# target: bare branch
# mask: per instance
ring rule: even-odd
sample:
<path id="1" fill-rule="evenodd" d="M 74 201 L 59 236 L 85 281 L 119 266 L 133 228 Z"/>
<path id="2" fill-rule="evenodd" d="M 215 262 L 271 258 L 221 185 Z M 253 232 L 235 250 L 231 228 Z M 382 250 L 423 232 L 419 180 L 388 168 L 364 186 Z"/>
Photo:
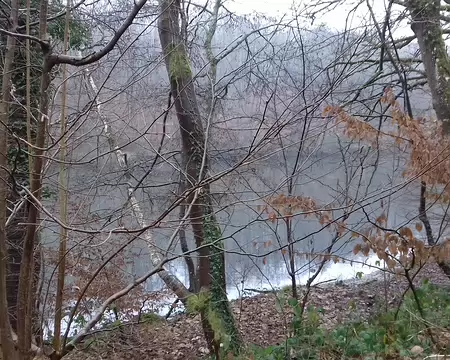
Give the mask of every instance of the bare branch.
<path id="1" fill-rule="evenodd" d="M 97 309 L 96 314 L 92 318 L 80 332 L 69 342 L 66 345 L 61 353 L 58 358 L 59 358 L 67 354 L 74 349 L 76 345 L 82 341 L 89 333 L 92 328 L 100 321 L 104 313 L 109 306 L 116 300 L 126 295 L 137 286 L 144 282 L 153 275 L 162 271 L 163 271 L 163 267 L 168 260 L 166 259 L 156 267 L 131 283 L 127 286 L 114 294 L 104 301 L 102 305 Z"/>
<path id="2" fill-rule="evenodd" d="M 115 46 L 121 37 L 130 26 L 132 25 L 133 21 L 139 12 L 147 2 L 147 0 L 140 0 L 134 3 L 133 8 L 123 23 L 116 32 L 112 39 L 108 43 L 102 50 L 93 53 L 84 57 L 80 58 L 64 55 L 55 55 L 57 54 L 50 55 L 50 60 L 51 65 L 64 64 L 68 64 L 76 66 L 82 66 L 86 65 L 91 64 L 99 60 L 112 51 Z M 152 23 L 156 21 L 157 20 L 153 20 Z"/>
<path id="3" fill-rule="evenodd" d="M 26 39 L 33 41 L 41 45 L 42 47 L 47 48 L 48 48 L 49 44 L 46 42 L 36 37 L 30 35 L 17 33 L 18 32 L 9 31 L 2 29 L 0 29 L 0 33 L 2 33 L 9 36 L 13 36 L 17 38 Z"/>

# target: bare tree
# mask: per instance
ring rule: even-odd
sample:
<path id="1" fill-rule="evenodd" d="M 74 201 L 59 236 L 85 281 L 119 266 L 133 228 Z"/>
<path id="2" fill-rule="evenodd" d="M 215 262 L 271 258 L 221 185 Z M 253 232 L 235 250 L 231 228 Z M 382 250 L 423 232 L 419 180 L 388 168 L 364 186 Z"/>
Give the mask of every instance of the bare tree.
<path id="1" fill-rule="evenodd" d="M 224 287 L 225 281 L 225 268 L 222 243 L 220 242 L 221 232 L 212 209 L 209 184 L 201 185 L 208 174 L 209 164 L 206 139 L 197 102 L 189 61 L 184 44 L 181 38 L 179 19 L 182 16 L 180 2 L 160 1 L 161 13 L 159 20 L 159 31 L 172 93 L 180 127 L 183 151 L 186 162 L 186 184 L 193 186 L 201 186 L 190 199 L 195 199 L 189 214 L 199 257 L 198 275 L 200 291 L 208 294 L 209 299 L 206 304 L 200 307 L 204 332 L 211 352 L 219 358 L 222 344 L 227 336 L 232 337 L 229 346 L 230 351 L 237 352 L 241 345 L 240 337 L 233 318 Z M 225 333 L 221 334 L 221 327 L 217 328 L 217 323 L 210 318 L 212 310 L 224 327 Z"/>
<path id="2" fill-rule="evenodd" d="M 0 285 L 0 339 L 2 347 L 2 354 L 3 358 L 13 360 L 18 359 L 11 336 L 11 327 L 8 316 L 7 289 L 6 279 L 7 275 L 7 259 L 8 255 L 7 250 L 6 225 L 7 201 L 9 191 L 8 186 L 9 180 L 8 163 L 7 156 L 9 108 L 11 88 L 11 75 L 15 49 L 16 39 L 14 36 L 8 36 L 7 41 L 7 48 L 3 67 L 2 82 L 2 95 L 0 111 L 1 120 L 0 139 L 0 176 L 1 180 L 0 189 Z M 11 3 L 10 24 L 10 30 L 14 31 L 18 23 L 18 12 L 19 2 L 15 1 Z"/>
<path id="3" fill-rule="evenodd" d="M 421 115 L 419 109 L 414 108 L 412 98 L 420 91 L 425 92 L 431 101 L 435 116 L 442 126 L 443 133 L 447 135 L 449 114 L 447 97 L 448 89 L 448 55 L 445 48 L 445 39 L 448 32 L 444 25 L 448 22 L 448 18 L 444 13 L 450 9 L 439 1 L 394 1 L 386 1 L 382 11 L 371 1 L 362 2 L 352 9 L 352 13 L 359 11 L 366 11 L 373 26 L 374 51 L 368 61 L 368 67 L 374 74 L 369 84 L 378 84 L 378 97 L 381 97 L 386 87 L 395 88 L 397 98 L 401 98 L 407 113 L 412 118 Z M 419 195 L 418 218 L 427 230 L 426 235 L 427 243 L 431 246 L 437 245 L 436 238 L 442 234 L 446 217 L 445 213 L 436 221 L 439 235 L 435 236 L 427 213 L 433 205 L 427 205 L 426 192 L 430 187 L 423 179 L 417 189 Z M 346 5 L 346 1 L 334 1 L 329 4 L 315 2 L 306 8 L 308 16 L 315 16 L 320 13 L 342 7 Z M 398 27 L 406 27 L 408 21 L 413 34 L 409 36 L 398 37 L 394 29 Z M 349 102 L 342 101 L 340 105 L 344 108 L 357 99 L 361 101 L 361 91 L 357 91 Z M 446 275 L 450 275 L 449 264 L 445 261 L 439 261 L 439 265 Z M 381 110 L 379 129 L 385 128 L 381 121 L 382 115 L 386 114 L 390 106 Z M 390 83 L 384 83 L 386 77 L 390 75 Z M 367 115 L 366 121 L 371 122 L 372 118 Z"/>
<path id="4" fill-rule="evenodd" d="M 11 19 L 11 31 L 1 30 L 8 35 L 8 50 L 6 64 L 3 70 L 4 74 L 3 83 L 3 98 L 2 102 L 5 127 L 8 121 L 8 105 L 10 93 L 10 74 L 14 52 L 15 37 L 29 39 L 41 45 L 43 56 L 43 61 L 40 90 L 39 115 L 36 138 L 34 148 L 32 168 L 30 172 L 30 189 L 24 189 L 28 196 L 28 216 L 26 237 L 23 245 L 18 294 L 17 338 L 19 351 L 17 355 L 21 359 L 29 359 L 36 350 L 31 344 L 32 338 L 32 330 L 31 321 L 33 314 L 33 306 L 35 299 L 33 276 L 34 270 L 34 254 L 35 248 L 38 243 L 37 239 L 38 233 L 37 229 L 42 192 L 42 175 L 44 167 L 44 156 L 47 139 L 47 125 L 49 117 L 49 88 L 51 81 L 51 71 L 58 64 L 70 64 L 78 66 L 87 65 L 99 60 L 110 52 L 123 34 L 132 23 L 134 19 L 146 2 L 145 0 L 136 4 L 115 35 L 103 49 L 87 57 L 81 58 L 65 55 L 53 54 L 53 48 L 47 39 L 48 1 L 42 1 L 40 10 L 39 27 L 39 38 L 29 35 L 24 35 L 17 32 L 18 26 L 17 4 L 12 6 Z M 2 321 L 2 338 L 3 351 L 6 359 L 15 356 L 13 348 L 9 346 L 11 337 L 9 320 L 6 316 Z M 4 137 L 1 142 L 6 154 L 7 140 L 7 133 L 5 128 Z M 2 280 L 6 275 L 6 266 L 5 262 L 6 257 L 2 256 L 2 269 L 5 264 L 5 273 L 2 270 Z M 2 282 L 1 294 L 6 296 L 6 283 Z M 54 356 L 61 356 L 68 350 L 56 351 Z M 4 228 L 7 222 L 4 217 L 0 225 Z M 6 238 L 1 249 L 6 251 Z M 6 181 L 2 189 L 6 192 Z M 1 168 L 6 171 L 7 163 Z M 7 179 L 7 171 L 2 178 Z M 2 311 L 2 315 L 6 315 L 7 311 Z M 2 157 L 6 162 L 6 155 Z"/>

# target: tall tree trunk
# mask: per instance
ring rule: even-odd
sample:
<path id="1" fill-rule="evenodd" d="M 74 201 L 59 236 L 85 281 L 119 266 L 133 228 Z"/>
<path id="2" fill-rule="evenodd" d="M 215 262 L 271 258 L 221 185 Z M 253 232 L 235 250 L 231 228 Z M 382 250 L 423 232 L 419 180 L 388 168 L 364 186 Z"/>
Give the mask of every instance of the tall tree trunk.
<path id="1" fill-rule="evenodd" d="M 32 341 L 32 320 L 34 316 L 34 311 L 33 305 L 35 301 L 36 290 L 35 286 L 35 250 L 39 248 L 37 229 L 39 214 L 39 202 L 41 198 L 42 182 L 42 174 L 44 163 L 44 149 L 46 142 L 46 136 L 48 116 L 50 76 L 52 65 L 49 60 L 52 48 L 48 45 L 42 47 L 43 53 L 43 63 L 41 76 L 39 110 L 34 156 L 30 177 L 30 192 L 33 196 L 28 198 L 28 215 L 26 235 L 23 246 L 22 260 L 20 270 L 18 296 L 17 323 L 18 346 L 22 359 L 28 359 L 32 357 L 30 352 Z M 41 0 L 40 12 L 39 35 L 41 40 L 47 41 L 47 24 L 48 0 Z"/>
<path id="2" fill-rule="evenodd" d="M 160 0 L 161 12 L 158 23 L 160 40 L 163 51 L 181 134 L 183 154 L 186 160 L 186 186 L 199 186 L 207 174 L 209 165 L 206 148 L 205 137 L 193 82 L 190 64 L 184 44 L 181 38 L 179 19 L 181 13 L 180 0 Z M 198 276 L 200 290 L 209 294 L 208 307 L 201 310 L 203 330 L 210 350 L 218 359 L 221 351 L 220 342 L 224 348 L 236 352 L 240 346 L 240 340 L 226 294 L 226 290 L 223 285 L 225 280 L 224 257 L 223 247 L 220 241 L 221 235 L 220 230 L 211 206 L 209 185 L 204 185 L 197 191 L 198 197 L 194 202 L 190 214 L 190 219 L 199 256 Z M 212 243 L 215 245 L 206 247 L 205 243 Z M 226 339 L 231 339 L 230 344 L 225 344 Z M 219 327 L 216 320 L 219 320 Z"/>
<path id="3" fill-rule="evenodd" d="M 9 109 L 11 86 L 11 76 L 13 65 L 16 41 L 14 37 L 8 36 L 5 56 L 3 65 L 2 84 L 2 96 L 0 104 L 0 340 L 2 349 L 1 353 L 3 359 L 17 359 L 17 354 L 14 347 L 8 313 L 7 288 L 7 258 L 8 260 L 6 230 L 7 200 L 9 191 L 8 186 L 9 181 L 8 162 L 8 135 Z M 18 10 L 19 4 L 18 0 L 11 1 L 10 28 L 13 32 L 18 24 Z"/>
<path id="4" fill-rule="evenodd" d="M 442 27 L 440 23 L 441 0 L 406 0 L 405 4 L 410 13 L 412 19 L 411 28 L 416 35 L 422 58 L 428 83 L 432 97 L 432 103 L 437 117 L 442 123 L 444 133 L 450 134 L 450 60 L 448 55 L 443 37 Z"/>
<path id="5" fill-rule="evenodd" d="M 33 79 L 39 79 L 40 71 L 38 67 L 31 67 L 31 54 L 37 50 L 37 44 L 31 44 L 29 39 L 25 40 L 17 39 L 15 47 L 13 65 L 11 71 L 11 83 L 14 89 L 12 93 L 15 100 L 9 104 L 8 135 L 8 161 L 11 172 L 9 182 L 8 205 L 6 230 L 8 245 L 8 258 L 7 293 L 10 321 L 13 331 L 17 332 L 17 311 L 18 285 L 22 251 L 26 230 L 26 226 L 19 223 L 26 224 L 28 216 L 27 209 L 24 205 L 23 192 L 19 191 L 21 186 L 28 186 L 30 178 L 30 165 L 32 161 L 32 146 L 28 145 L 28 155 L 27 147 L 20 143 L 12 134 L 27 140 L 29 144 L 33 144 L 31 120 L 33 110 L 31 98 L 37 96 L 35 91 L 32 95 L 31 86 Z M 27 0 L 26 34 L 29 35 L 30 0 Z M 37 274 L 39 274 L 40 261 L 36 261 Z M 7 37 L 1 36 L 2 45 L 6 43 Z M 37 275 L 36 280 L 40 280 Z"/>
<path id="6" fill-rule="evenodd" d="M 442 123 L 444 134 L 450 136 L 450 60 L 443 37 L 443 32 L 440 20 L 441 0 L 408 0 L 404 3 L 410 13 L 412 19 L 411 28 L 416 35 L 432 99 L 432 104 L 438 120 Z M 426 211 L 426 201 L 425 196 L 426 184 L 422 181 L 421 188 L 419 214 L 419 218 L 424 225 L 427 232 L 427 241 L 430 246 L 436 245 Z M 439 261 L 438 264 L 444 273 L 450 278 L 450 261 Z"/>
<path id="7" fill-rule="evenodd" d="M 62 223 L 68 223 L 68 179 L 66 159 L 67 147 L 66 130 L 67 132 L 66 121 L 67 91 L 68 72 L 67 74 L 67 64 L 62 64 L 62 88 L 61 97 L 60 132 L 61 136 L 60 149 L 60 155 L 59 190 L 59 195 L 60 215 Z M 57 352 L 61 352 L 61 324 L 63 315 L 64 293 L 66 262 L 66 255 L 67 247 L 68 233 L 67 228 L 60 226 L 60 237 L 58 261 L 58 276 L 56 292 L 54 324 L 54 332 L 53 347 Z M 69 44 L 70 1 L 67 0 L 66 6 L 65 27 L 64 31 L 63 52 L 65 56 L 68 50 Z"/>
<path id="8" fill-rule="evenodd" d="M 22 252 L 23 244 L 26 232 L 26 225 L 19 225 L 19 223 L 26 223 L 27 219 L 27 207 L 22 205 L 20 209 L 14 214 L 7 210 L 8 217 L 12 217 L 6 228 L 6 231 L 8 243 L 8 275 L 6 280 L 8 305 L 10 318 L 10 323 L 14 331 L 17 332 L 17 310 L 18 288 L 20 269 L 22 258 Z M 21 197 L 16 192 L 10 191 L 8 199 L 11 203 L 16 204 L 20 201 Z"/>
<path id="9" fill-rule="evenodd" d="M 26 225 L 28 217 L 28 209 L 23 198 L 24 193 L 21 189 L 21 185 L 27 187 L 29 183 L 31 158 L 32 158 L 32 147 L 28 146 L 28 156 L 24 146 L 17 141 L 13 134 L 27 140 L 31 145 L 32 141 L 31 128 L 29 121 L 31 116 L 30 87 L 33 75 L 35 80 L 40 72 L 35 70 L 31 73 L 28 56 L 29 49 L 21 41 L 16 42 L 11 83 L 14 87 L 14 101 L 10 103 L 9 115 L 8 158 L 9 167 L 11 171 L 9 181 L 8 204 L 6 229 L 8 245 L 8 262 L 7 293 L 10 321 L 13 330 L 17 332 L 17 312 L 18 286 L 23 244 L 26 232 Z M 39 274 L 40 262 L 36 261 L 36 273 Z M 26 104 L 21 103 L 19 98 L 26 98 Z M 22 69 L 27 66 L 26 76 Z M 39 280 L 38 276 L 34 279 Z"/>

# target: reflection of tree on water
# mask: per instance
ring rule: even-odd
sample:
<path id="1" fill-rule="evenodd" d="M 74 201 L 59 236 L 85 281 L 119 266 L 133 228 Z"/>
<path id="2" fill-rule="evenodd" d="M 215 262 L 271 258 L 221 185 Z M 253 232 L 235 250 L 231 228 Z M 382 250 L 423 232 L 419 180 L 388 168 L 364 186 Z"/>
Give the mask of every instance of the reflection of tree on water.
<path id="1" fill-rule="evenodd" d="M 263 257 L 248 257 L 247 254 L 260 255 L 270 252 L 271 248 L 264 248 L 263 244 L 271 241 L 274 249 L 285 242 L 285 232 L 280 226 L 266 221 L 267 217 L 260 216 L 256 209 L 263 197 L 271 194 L 283 180 L 283 174 L 280 169 L 281 157 L 275 153 L 262 162 L 258 161 L 251 164 L 252 171 L 244 166 L 237 172 L 231 173 L 212 185 L 212 192 L 225 240 L 227 262 L 228 284 L 230 291 L 246 277 L 251 277 L 254 283 L 267 284 L 267 278 L 276 283 L 287 277 L 282 253 L 277 251 L 267 255 L 267 264 L 263 265 Z M 297 195 L 307 195 L 324 204 L 334 200 L 339 191 L 338 185 L 344 184 L 346 170 L 339 152 L 338 144 L 330 138 L 320 149 L 303 156 L 304 164 L 296 185 Z M 123 194 L 113 186 L 117 176 L 112 170 L 100 179 L 96 175 L 96 171 L 87 171 L 71 172 L 71 180 L 75 191 L 86 187 L 86 181 L 91 175 L 97 182 L 96 196 L 90 206 L 90 212 L 99 214 L 102 219 L 110 214 L 112 208 L 121 209 Z M 151 177 L 144 182 L 141 194 L 150 201 L 143 201 L 143 209 L 150 218 L 174 198 L 171 188 L 175 188 L 179 175 L 170 168 L 160 164 Z M 306 219 L 301 215 L 293 217 L 293 232 L 296 252 L 305 253 L 319 253 L 325 251 L 333 236 L 328 229 L 323 229 L 316 219 Z M 377 168 L 371 166 L 373 159 L 367 158 L 368 164 L 362 178 L 369 187 L 369 194 L 389 188 L 393 182 L 391 177 L 392 165 L 396 163 L 396 159 L 383 156 Z M 404 222 L 407 218 L 410 211 L 415 212 L 417 205 L 402 193 L 392 195 L 390 215 L 392 225 Z M 138 276 L 149 270 L 147 249 L 145 245 L 137 241 L 131 249 L 132 259 L 129 266 L 132 274 Z M 217 152 L 213 158 L 212 174 L 231 167 L 243 157 L 242 151 Z M 176 214 L 172 215 L 160 227 L 153 230 L 153 236 L 159 246 L 163 247 L 176 222 Z M 296 258 L 297 277 L 301 278 L 306 274 L 311 273 L 320 261 L 312 255 L 306 260 L 304 256 Z M 353 245 L 348 235 L 336 243 L 335 250 L 337 255 L 350 256 Z M 349 216 L 349 227 L 357 229 L 362 228 L 366 218 L 359 210 Z M 183 262 L 175 261 L 176 266 L 171 266 L 183 279 L 187 279 Z M 366 211 L 375 214 L 379 211 L 379 205 L 371 204 Z M 148 290 L 157 288 L 158 281 L 152 278 L 147 285 Z M 188 229 L 186 235 L 192 250 L 192 235 Z M 49 243 L 54 234 L 45 237 Z M 134 154 L 137 163 L 141 155 Z M 288 154 L 288 158 L 294 158 L 295 154 Z M 375 174 L 369 185 L 373 169 Z M 166 184 L 173 179 L 173 185 Z M 356 186 L 350 191 L 357 192 Z M 134 222 L 127 221 L 131 227 Z M 180 252 L 179 245 L 175 251 Z M 395 171 L 401 172 L 401 167 Z M 254 242 L 259 244 L 256 248 Z"/>

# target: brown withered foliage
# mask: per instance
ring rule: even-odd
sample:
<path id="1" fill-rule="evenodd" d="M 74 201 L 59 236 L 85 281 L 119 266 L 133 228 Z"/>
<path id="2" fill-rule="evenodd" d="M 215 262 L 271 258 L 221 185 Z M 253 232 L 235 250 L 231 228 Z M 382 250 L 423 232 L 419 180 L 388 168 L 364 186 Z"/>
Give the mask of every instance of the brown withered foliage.
<path id="1" fill-rule="evenodd" d="M 374 146 L 384 141 L 387 145 L 390 141 L 409 153 L 409 160 L 402 175 L 405 179 L 418 180 L 426 183 L 430 190 L 426 195 L 428 199 L 445 203 L 450 203 L 450 190 L 448 186 L 450 179 L 450 144 L 447 136 L 443 134 L 440 124 L 434 121 L 426 121 L 422 119 L 413 119 L 404 112 L 391 89 L 386 89 L 380 102 L 390 108 L 392 117 L 392 130 L 383 131 L 362 120 L 347 113 L 340 107 L 328 106 L 324 109 L 324 115 L 333 118 L 336 126 L 348 137 L 352 139 L 365 141 Z M 404 227 L 397 231 L 386 229 L 387 219 L 382 213 L 365 233 L 353 233 L 352 238 L 359 238 L 364 241 L 356 245 L 354 249 L 354 255 L 361 253 L 365 256 L 375 252 L 379 259 L 385 261 L 389 269 L 398 272 L 417 266 L 422 266 L 432 258 L 438 262 L 450 259 L 450 239 L 446 239 L 439 244 L 432 246 L 428 246 L 421 240 L 414 236 L 412 229 L 408 227 Z M 415 229 L 418 233 L 422 232 L 422 223 L 415 223 Z"/>
<path id="2" fill-rule="evenodd" d="M 338 222 L 333 220 L 332 211 L 329 205 L 325 206 L 321 206 L 312 198 L 305 196 L 288 196 L 284 194 L 280 194 L 278 195 L 269 197 L 265 199 L 265 205 L 259 207 L 259 211 L 266 213 L 269 221 L 273 223 L 278 219 L 288 218 L 295 216 L 302 215 L 306 218 L 311 217 L 315 217 L 321 225 L 328 225 L 333 224 L 338 232 L 342 234 L 345 229 L 345 222 Z"/>
<path id="3" fill-rule="evenodd" d="M 402 175 L 406 179 L 425 181 L 431 190 L 427 193 L 427 197 L 443 202 L 450 203 L 450 187 L 447 186 L 450 180 L 450 148 L 448 139 L 442 132 L 438 123 L 430 121 L 426 122 L 422 119 L 413 119 L 404 112 L 390 89 L 386 89 L 380 102 L 390 109 L 392 116 L 392 123 L 388 130 L 377 129 L 369 123 L 349 114 L 340 107 L 327 106 L 324 111 L 324 115 L 334 119 L 336 128 L 350 139 L 366 142 L 373 146 L 392 143 L 409 153 L 410 158 Z M 354 246 L 354 255 L 362 254 L 367 257 L 375 253 L 379 259 L 384 261 L 389 269 L 394 272 L 399 273 L 416 266 L 423 266 L 426 262 L 433 260 L 440 262 L 450 259 L 450 238 L 430 247 L 415 236 L 413 230 L 407 226 L 397 230 L 387 228 L 387 216 L 383 213 L 362 233 L 351 231 L 351 238 L 362 240 Z M 290 196 L 283 194 L 276 194 L 265 199 L 265 204 L 259 207 L 259 211 L 267 215 L 267 220 L 274 223 L 278 220 L 283 220 L 302 215 L 306 218 L 316 218 L 321 225 L 329 228 L 337 237 L 341 237 L 349 230 L 343 220 L 333 219 L 331 205 L 323 206 L 319 205 L 314 199 L 304 196 Z M 323 254 L 324 260 L 336 262 L 340 259 L 330 254 Z M 422 233 L 422 224 L 418 222 L 414 225 L 417 232 Z M 439 195 L 432 194 L 435 189 L 439 189 Z"/>
<path id="4" fill-rule="evenodd" d="M 258 211 L 266 215 L 268 221 L 274 223 L 279 220 L 284 220 L 286 221 L 295 216 L 303 216 L 305 219 L 310 218 L 316 219 L 321 226 L 325 227 L 332 233 L 336 240 L 342 237 L 345 233 L 349 231 L 344 218 L 335 219 L 333 216 L 332 205 L 321 205 L 316 201 L 310 197 L 306 196 L 291 196 L 281 193 L 279 194 L 270 196 L 264 199 L 264 205 L 258 206 Z M 336 263 L 343 260 L 332 254 L 330 247 L 329 251 L 314 254 L 316 260 L 320 262 L 323 261 L 327 262 L 332 261 Z M 298 258 L 310 259 L 312 253 L 291 249 L 292 255 Z M 284 247 L 279 250 L 284 256 L 289 251 Z M 272 245 L 271 241 L 264 242 L 264 248 Z M 348 207 L 352 205 L 352 201 L 348 201 Z M 262 263 L 266 264 L 266 258 L 264 258 Z"/>
<path id="5" fill-rule="evenodd" d="M 450 189 L 446 189 L 450 179 L 450 145 L 448 137 L 443 134 L 440 124 L 435 121 L 426 121 L 422 118 L 414 119 L 408 116 L 403 110 L 391 89 L 386 89 L 384 95 L 381 99 L 381 103 L 391 108 L 392 126 L 397 131 L 381 131 L 363 120 L 348 114 L 341 107 L 327 106 L 324 110 L 324 115 L 332 117 L 337 125 L 349 139 L 363 140 L 373 145 L 380 141 L 392 142 L 409 152 L 410 156 L 407 166 L 402 175 L 406 178 L 419 178 L 431 186 L 444 186 L 446 194 L 445 200 L 450 200 Z"/>
<path id="6" fill-rule="evenodd" d="M 356 244 L 353 251 L 355 255 L 362 253 L 365 257 L 372 253 L 376 254 L 379 259 L 384 261 L 389 269 L 395 272 L 401 272 L 405 269 L 410 269 L 416 266 L 423 266 L 432 259 L 438 262 L 450 259 L 450 240 L 446 240 L 438 245 L 432 246 L 428 246 L 421 240 L 416 238 L 409 227 L 403 227 L 398 231 L 384 231 L 379 228 L 375 228 L 375 231 L 371 231 L 367 234 L 359 234 L 364 242 Z M 415 227 L 421 230 L 422 226 L 418 223 Z"/>

